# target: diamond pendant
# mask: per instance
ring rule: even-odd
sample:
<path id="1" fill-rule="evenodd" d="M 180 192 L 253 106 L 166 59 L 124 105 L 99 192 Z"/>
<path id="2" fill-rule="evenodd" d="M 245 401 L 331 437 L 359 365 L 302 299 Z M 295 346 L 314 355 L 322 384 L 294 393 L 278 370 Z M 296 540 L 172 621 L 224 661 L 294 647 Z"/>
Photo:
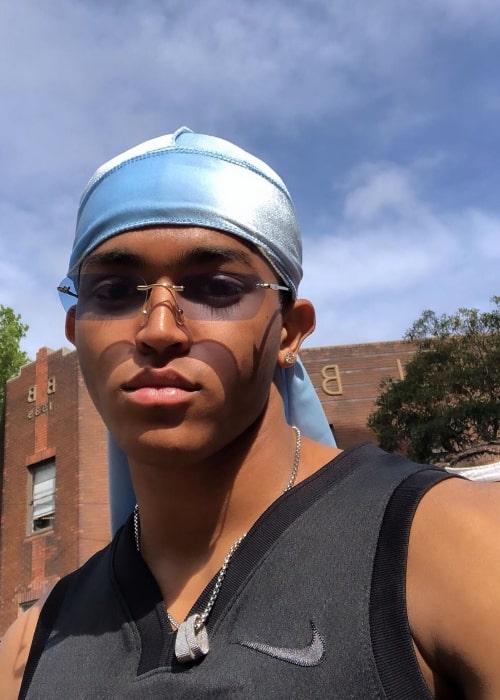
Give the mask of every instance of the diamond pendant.
<path id="1" fill-rule="evenodd" d="M 187 663 L 205 656 L 209 650 L 209 642 L 206 628 L 199 615 L 195 614 L 187 618 L 179 627 L 177 631 L 175 645 L 175 654 L 178 661 L 182 663 Z"/>

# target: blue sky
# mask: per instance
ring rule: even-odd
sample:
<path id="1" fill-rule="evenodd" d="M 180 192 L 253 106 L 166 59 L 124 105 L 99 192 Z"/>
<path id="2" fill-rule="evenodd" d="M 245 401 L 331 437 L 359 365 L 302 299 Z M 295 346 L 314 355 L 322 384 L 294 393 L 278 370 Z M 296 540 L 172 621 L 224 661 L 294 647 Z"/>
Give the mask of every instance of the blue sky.
<path id="1" fill-rule="evenodd" d="M 0 232 L 0 303 L 14 308 L 31 327 L 23 346 L 33 357 L 40 346 L 56 349 L 67 344 L 63 334 L 64 316 L 54 288 L 66 272 L 78 200 L 88 178 L 99 164 L 136 143 L 184 126 L 230 139 L 267 161 L 285 179 L 295 201 L 304 237 L 304 280 L 301 294 L 312 299 L 317 307 L 318 324 L 309 346 L 399 339 L 426 307 L 447 314 L 464 305 L 487 309 L 491 295 L 499 294 L 500 236 L 500 6 L 496 0 L 293 0 L 194 0 L 189 3 L 172 0 L 49 1 L 17 0 L 0 8 Z"/>

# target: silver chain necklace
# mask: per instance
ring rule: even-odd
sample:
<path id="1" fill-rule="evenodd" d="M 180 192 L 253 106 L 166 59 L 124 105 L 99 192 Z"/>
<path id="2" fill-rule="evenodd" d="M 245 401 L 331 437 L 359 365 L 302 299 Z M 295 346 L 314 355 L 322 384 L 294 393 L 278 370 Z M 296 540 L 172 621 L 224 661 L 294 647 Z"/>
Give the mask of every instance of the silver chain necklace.
<path id="1" fill-rule="evenodd" d="M 230 562 L 234 554 L 245 537 L 247 533 L 244 533 L 230 548 L 219 571 L 207 604 L 202 612 L 191 615 L 181 623 L 177 622 L 167 610 L 167 618 L 176 631 L 175 654 L 179 662 L 187 663 L 206 655 L 209 650 L 209 641 L 205 623 L 215 603 L 219 593 Z M 296 434 L 295 453 L 290 477 L 283 491 L 284 494 L 294 486 L 298 471 L 301 452 L 301 432 L 296 426 L 292 426 Z M 140 524 L 139 507 L 136 503 L 133 514 L 134 533 L 136 549 L 140 554 Z"/>

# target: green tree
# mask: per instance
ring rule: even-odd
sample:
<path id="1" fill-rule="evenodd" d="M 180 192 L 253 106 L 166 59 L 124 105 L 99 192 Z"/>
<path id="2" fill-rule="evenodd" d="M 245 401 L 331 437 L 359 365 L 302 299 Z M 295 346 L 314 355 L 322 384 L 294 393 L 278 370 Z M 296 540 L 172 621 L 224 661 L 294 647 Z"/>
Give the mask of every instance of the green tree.
<path id="1" fill-rule="evenodd" d="M 376 401 L 377 408 L 369 417 L 368 424 L 375 432 L 382 448 L 391 451 L 403 450 L 415 461 L 434 462 L 461 451 L 474 444 L 500 439 L 500 297 L 492 297 L 493 310 L 481 313 L 478 309 L 461 308 L 455 314 L 438 316 L 432 311 L 426 310 L 405 335 L 405 339 L 416 347 L 416 352 L 406 366 L 405 378 L 401 380 L 387 379 L 380 384 L 381 393 Z"/>
<path id="2" fill-rule="evenodd" d="M 3 405 L 5 389 L 5 384 L 8 379 L 17 374 L 22 365 L 30 361 L 28 355 L 20 349 L 20 342 L 25 336 L 28 329 L 28 325 L 22 323 L 20 315 L 16 314 L 12 308 L 0 305 L 0 412 Z"/>

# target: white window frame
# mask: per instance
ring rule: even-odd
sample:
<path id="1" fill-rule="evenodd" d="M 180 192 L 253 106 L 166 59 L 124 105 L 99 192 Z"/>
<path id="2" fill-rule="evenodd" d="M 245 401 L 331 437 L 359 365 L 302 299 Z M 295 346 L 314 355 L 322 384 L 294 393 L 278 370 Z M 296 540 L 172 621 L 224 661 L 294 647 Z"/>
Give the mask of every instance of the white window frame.
<path id="1" fill-rule="evenodd" d="M 30 534 L 35 534 L 53 528 L 55 514 L 56 470 L 55 459 L 53 458 L 30 467 L 31 481 L 30 521 L 29 526 Z"/>

